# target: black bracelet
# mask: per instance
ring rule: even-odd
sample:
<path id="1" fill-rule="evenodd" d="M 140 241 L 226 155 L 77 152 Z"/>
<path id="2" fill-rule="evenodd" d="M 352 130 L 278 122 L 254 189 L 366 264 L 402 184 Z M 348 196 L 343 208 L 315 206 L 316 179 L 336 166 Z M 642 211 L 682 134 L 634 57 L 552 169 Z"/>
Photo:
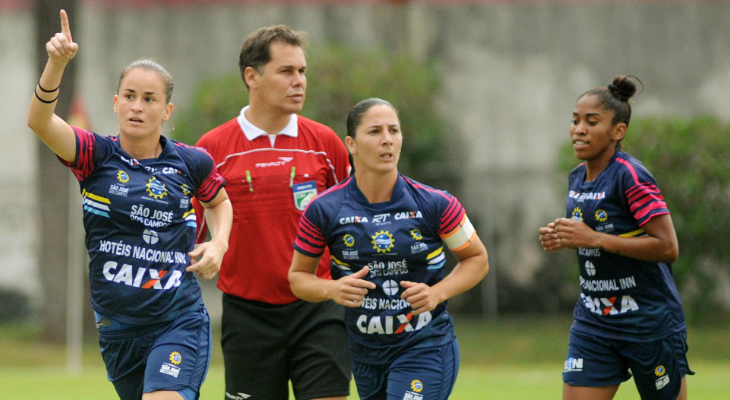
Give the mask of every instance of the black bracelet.
<path id="1" fill-rule="evenodd" d="M 38 92 L 34 90 L 34 93 L 37 99 L 43 103 L 48 104 L 54 103 L 57 99 L 58 100 L 59 95 L 57 95 L 54 99 L 49 101 L 47 100 L 42 99 L 37 93 Z"/>
<path id="2" fill-rule="evenodd" d="M 38 86 L 42 92 L 49 93 L 55 92 L 55 91 L 59 90 L 60 86 L 60 85 L 56 88 L 52 90 L 47 90 L 43 88 L 39 81 Z"/>

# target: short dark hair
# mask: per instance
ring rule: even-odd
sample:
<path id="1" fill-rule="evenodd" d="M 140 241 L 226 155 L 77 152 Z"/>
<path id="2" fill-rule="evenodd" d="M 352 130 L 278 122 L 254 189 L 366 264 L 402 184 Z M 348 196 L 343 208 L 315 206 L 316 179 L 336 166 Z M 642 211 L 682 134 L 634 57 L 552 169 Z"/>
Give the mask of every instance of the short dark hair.
<path id="1" fill-rule="evenodd" d="M 398 110 L 388 101 L 378 98 L 368 98 L 361 101 L 354 105 L 348 114 L 346 124 L 347 136 L 354 138 L 356 134 L 357 127 L 361 124 L 362 116 L 365 112 L 374 106 L 379 105 L 384 105 L 389 107 L 395 111 L 396 115 L 398 115 Z"/>
<path id="2" fill-rule="evenodd" d="M 285 25 L 271 25 L 273 26 L 263 27 L 258 29 L 252 33 L 244 40 L 239 57 L 239 63 L 240 73 L 245 85 L 248 89 L 244 74 L 247 67 L 254 68 L 258 73 L 263 73 L 263 67 L 271 60 L 270 47 L 272 43 L 279 42 L 300 47 L 304 49 L 306 45 L 306 33 L 301 31 L 295 31 Z"/>

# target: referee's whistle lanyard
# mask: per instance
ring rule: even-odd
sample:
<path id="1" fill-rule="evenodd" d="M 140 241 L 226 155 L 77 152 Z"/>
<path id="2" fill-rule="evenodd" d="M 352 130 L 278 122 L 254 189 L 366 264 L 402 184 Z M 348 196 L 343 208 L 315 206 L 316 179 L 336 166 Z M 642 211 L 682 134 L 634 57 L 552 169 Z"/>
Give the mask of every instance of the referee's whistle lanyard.
<path id="1" fill-rule="evenodd" d="M 254 191 L 250 170 L 246 170 L 246 180 L 248 184 L 250 193 Z M 292 167 L 291 169 L 289 183 L 289 187 L 292 189 L 296 171 L 296 167 Z"/>

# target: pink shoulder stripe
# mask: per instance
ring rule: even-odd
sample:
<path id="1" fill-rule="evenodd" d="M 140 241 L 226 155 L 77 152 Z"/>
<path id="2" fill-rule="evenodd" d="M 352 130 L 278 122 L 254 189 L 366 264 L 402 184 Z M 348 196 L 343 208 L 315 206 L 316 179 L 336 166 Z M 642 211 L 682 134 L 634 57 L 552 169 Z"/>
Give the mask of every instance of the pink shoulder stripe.
<path id="1" fill-rule="evenodd" d="M 642 207 L 646 204 L 652 202 L 660 203 L 666 207 L 666 204 L 662 195 L 660 193 L 659 195 L 653 194 L 649 194 L 638 200 L 634 201 L 629 200 L 629 206 L 631 211 L 634 212 L 638 209 Z"/>
<path id="2" fill-rule="evenodd" d="M 320 255 L 324 253 L 324 248 L 317 248 L 312 246 L 297 238 L 294 243 L 296 247 L 297 247 L 307 253 L 315 255 Z"/>
<path id="3" fill-rule="evenodd" d="M 442 196 L 447 199 L 450 197 L 441 191 L 430 188 L 417 183 L 409 179 L 410 178 L 403 177 L 404 181 L 413 187 L 417 189 L 425 190 L 434 193 L 436 193 Z"/>
<path id="4" fill-rule="evenodd" d="M 649 214 L 652 210 L 653 209 L 644 209 L 636 218 L 638 222 L 639 220 L 639 225 L 640 227 L 644 225 L 650 221 L 653 218 L 661 215 L 670 214 L 668 210 L 661 211 Z M 655 207 L 660 209 L 662 207 Z"/>
<path id="5" fill-rule="evenodd" d="M 316 245 L 318 244 L 325 245 L 325 239 L 320 230 L 320 229 L 304 216 L 302 216 L 300 220 L 299 229 L 300 236 L 303 234 L 307 236 L 307 239 Z"/>
<path id="6" fill-rule="evenodd" d="M 616 161 L 627 167 L 627 168 L 631 174 L 634 180 L 635 184 L 639 184 L 640 183 L 636 172 L 634 168 L 628 161 L 618 157 L 617 156 Z"/>

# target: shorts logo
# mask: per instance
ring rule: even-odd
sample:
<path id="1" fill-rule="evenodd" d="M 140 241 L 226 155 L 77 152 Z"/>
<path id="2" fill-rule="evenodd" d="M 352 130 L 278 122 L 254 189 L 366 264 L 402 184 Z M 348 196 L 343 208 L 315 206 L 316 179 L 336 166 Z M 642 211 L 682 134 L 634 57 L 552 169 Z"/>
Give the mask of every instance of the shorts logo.
<path id="1" fill-rule="evenodd" d="M 577 358 L 569 357 L 565 362 L 564 368 L 564 372 L 581 372 L 583 368 L 583 359 L 581 358 Z"/>
<path id="2" fill-rule="evenodd" d="M 350 234 L 345 234 L 343 237 L 343 241 L 345 245 L 345 246 L 350 248 L 354 246 L 355 245 L 355 241 L 354 237 Z"/>
<path id="3" fill-rule="evenodd" d="M 394 246 L 394 240 L 393 235 L 390 234 L 389 231 L 379 231 L 372 236 L 372 241 L 373 247 L 377 253 L 386 253 L 391 250 Z"/>
<path id="4" fill-rule="evenodd" d="M 604 210 L 596 210 L 595 215 L 595 217 L 596 221 L 600 222 L 604 222 L 607 220 L 608 216 L 607 212 Z"/>
<path id="5" fill-rule="evenodd" d="M 167 363 L 163 363 L 159 371 L 160 373 L 168 375 L 177 378 L 179 375 L 181 369 L 178 367 L 174 365 Z"/>
<path id="6" fill-rule="evenodd" d="M 225 394 L 226 398 L 234 400 L 244 400 L 249 398 L 253 396 L 251 395 L 240 392 L 234 395 L 227 392 Z"/>
<path id="7" fill-rule="evenodd" d="M 668 375 L 666 375 L 666 370 L 664 366 L 660 365 L 655 368 L 654 373 L 657 377 L 659 377 L 655 382 L 655 386 L 657 390 L 659 390 L 663 388 L 669 384 L 670 383 L 670 379 Z"/>
<path id="8" fill-rule="evenodd" d="M 423 395 L 409 391 L 407 392 L 406 392 L 403 398 L 403 400 L 423 400 Z"/>
<path id="9" fill-rule="evenodd" d="M 156 199 L 161 199 L 168 194 L 165 185 L 154 177 L 151 177 L 146 185 L 148 194 L 152 197 Z"/>
<path id="10" fill-rule="evenodd" d="M 123 170 L 119 170 L 117 174 L 117 178 L 120 183 L 127 183 L 129 180 L 130 179 L 128 174 Z"/>
<path id="11" fill-rule="evenodd" d="M 182 357 L 180 353 L 178 352 L 172 352 L 169 357 L 170 360 L 173 364 L 178 365 L 182 362 Z"/>
<path id="12" fill-rule="evenodd" d="M 410 385 L 412 390 L 419 393 L 423 390 L 424 387 L 422 382 L 420 380 L 416 379 L 417 380 L 413 380 Z"/>
<path id="13" fill-rule="evenodd" d="M 576 220 L 577 221 L 583 221 L 583 217 L 581 209 L 579 207 L 575 207 L 573 210 L 571 215 L 572 219 Z"/>

